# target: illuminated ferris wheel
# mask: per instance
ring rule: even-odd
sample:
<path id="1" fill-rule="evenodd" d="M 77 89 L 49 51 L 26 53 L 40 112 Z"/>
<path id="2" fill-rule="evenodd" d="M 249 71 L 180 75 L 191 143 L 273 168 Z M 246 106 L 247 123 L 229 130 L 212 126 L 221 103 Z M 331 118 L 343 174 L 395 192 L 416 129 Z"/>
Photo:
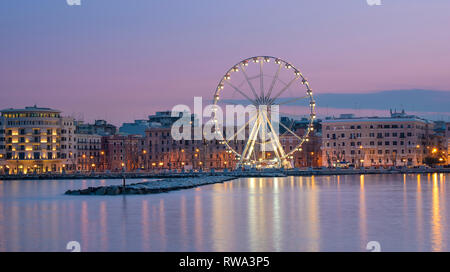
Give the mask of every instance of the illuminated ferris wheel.
<path id="1" fill-rule="evenodd" d="M 235 154 L 237 161 L 237 167 L 250 166 L 260 168 L 292 168 L 290 161 L 294 152 L 299 151 L 313 129 L 313 122 L 316 116 L 315 111 L 315 103 L 312 90 L 309 83 L 300 70 L 290 63 L 279 58 L 268 56 L 257 56 L 242 60 L 228 70 L 220 81 L 214 94 L 214 107 L 218 107 L 222 104 L 230 104 L 250 106 L 252 112 L 245 121 L 233 131 L 233 135 L 224 132 L 224 128 L 218 128 L 216 133 L 221 134 L 222 144 L 226 145 L 228 152 Z M 306 128 L 299 133 L 279 120 L 279 112 L 282 107 L 291 110 L 299 110 L 304 114 L 299 114 L 306 122 Z M 280 136 L 278 132 L 278 124 L 284 129 L 285 133 L 295 139 L 295 144 L 285 151 L 280 141 Z M 246 137 L 240 149 L 233 143 L 239 133 L 244 133 Z M 218 116 L 214 111 L 213 120 L 217 123 Z"/>

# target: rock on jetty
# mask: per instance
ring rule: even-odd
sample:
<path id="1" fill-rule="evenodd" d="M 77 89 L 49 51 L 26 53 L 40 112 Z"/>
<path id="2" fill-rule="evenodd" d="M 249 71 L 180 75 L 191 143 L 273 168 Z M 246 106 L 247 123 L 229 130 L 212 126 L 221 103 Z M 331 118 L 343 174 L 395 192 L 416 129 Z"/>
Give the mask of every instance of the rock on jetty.
<path id="1" fill-rule="evenodd" d="M 204 177 L 178 178 L 172 179 L 166 179 L 130 184 L 125 186 L 119 185 L 92 187 L 86 189 L 76 190 L 69 190 L 64 193 L 68 195 L 108 195 L 131 194 L 151 194 L 183 189 L 187 189 L 209 184 L 220 183 L 235 179 L 235 177 L 225 176 L 206 176 Z"/>

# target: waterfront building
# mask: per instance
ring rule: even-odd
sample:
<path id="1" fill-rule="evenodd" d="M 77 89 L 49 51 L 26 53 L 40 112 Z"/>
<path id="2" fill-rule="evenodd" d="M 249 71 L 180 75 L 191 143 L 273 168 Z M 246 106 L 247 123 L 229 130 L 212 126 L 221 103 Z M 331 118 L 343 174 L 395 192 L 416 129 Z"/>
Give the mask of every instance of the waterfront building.
<path id="1" fill-rule="evenodd" d="M 447 122 L 446 125 L 445 136 L 447 140 L 447 164 L 450 164 L 450 122 Z"/>
<path id="2" fill-rule="evenodd" d="M 83 172 L 104 170 L 102 168 L 103 163 L 102 154 L 102 136 L 95 134 L 84 134 L 76 133 L 77 153 L 76 160 L 77 158 L 77 170 Z"/>
<path id="3" fill-rule="evenodd" d="M 235 155 L 227 150 L 224 144 L 217 140 L 174 140 L 171 136 L 171 127 L 162 127 L 160 128 L 149 128 L 146 132 L 146 139 L 145 141 L 147 153 L 148 168 L 151 170 L 171 169 L 183 170 L 200 169 L 204 170 L 215 169 L 233 169 L 236 165 Z M 238 152 L 242 152 L 245 141 L 230 141 L 230 145 Z"/>
<path id="4" fill-rule="evenodd" d="M 291 166 L 295 168 L 314 167 L 322 167 L 321 143 L 322 139 L 320 132 L 318 130 L 314 130 L 310 132 L 306 142 L 304 142 L 300 148 L 287 159 L 291 162 Z M 282 146 L 286 153 L 291 152 L 300 142 L 299 138 L 288 132 L 286 132 L 280 136 L 280 142 Z M 295 131 L 296 135 L 305 135 L 306 129 L 304 128 L 299 128 Z"/>
<path id="5" fill-rule="evenodd" d="M 77 121 L 76 126 L 76 133 L 81 134 L 89 134 L 93 135 L 94 134 L 104 136 L 112 135 L 116 134 L 117 130 L 116 126 L 109 124 L 104 120 L 95 120 L 94 124 L 85 124 L 85 123 L 81 121 Z"/>
<path id="6" fill-rule="evenodd" d="M 147 152 L 145 148 L 145 138 L 141 135 L 125 135 L 119 134 L 117 135 L 105 136 L 102 140 L 102 150 L 105 160 L 105 169 L 115 172 L 125 171 L 129 172 L 132 171 L 148 169 L 146 158 Z"/>
<path id="7" fill-rule="evenodd" d="M 5 135 L 5 118 L 2 116 L 0 116 L 0 174 L 4 174 L 5 173 L 6 163 L 5 157 L 6 157 Z"/>
<path id="8" fill-rule="evenodd" d="M 0 137 L 4 139 L 4 144 L 5 150 L 3 154 L 5 158 L 4 167 L 7 173 L 27 173 L 58 172 L 62 171 L 62 163 L 60 155 L 60 144 L 61 120 L 60 111 L 48 108 L 43 108 L 35 106 L 21 109 L 8 108 L 1 111 L 4 135 Z"/>
<path id="9" fill-rule="evenodd" d="M 74 117 L 62 117 L 60 120 L 61 133 L 60 138 L 60 155 L 62 162 L 62 167 L 64 172 L 73 172 L 77 170 L 77 143 L 75 131 L 76 129 L 75 123 L 76 124 Z"/>
<path id="10" fill-rule="evenodd" d="M 342 115 L 338 118 L 328 118 L 322 121 L 322 159 L 324 166 L 331 167 L 339 166 L 343 163 L 351 164 L 357 167 L 365 166 L 363 167 L 379 166 L 383 167 L 394 166 L 417 166 L 422 165 L 427 154 L 427 146 L 429 149 L 429 136 L 432 131 L 432 124 L 428 121 L 419 117 L 410 115 L 406 115 L 404 111 L 399 113 L 391 111 L 391 117 L 355 117 L 352 115 Z"/>

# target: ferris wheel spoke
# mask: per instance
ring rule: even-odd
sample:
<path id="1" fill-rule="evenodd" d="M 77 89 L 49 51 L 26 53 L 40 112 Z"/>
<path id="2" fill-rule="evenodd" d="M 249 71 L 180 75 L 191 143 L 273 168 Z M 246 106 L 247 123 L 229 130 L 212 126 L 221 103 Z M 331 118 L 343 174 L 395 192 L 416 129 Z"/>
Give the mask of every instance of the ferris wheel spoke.
<path id="1" fill-rule="evenodd" d="M 240 66 L 244 75 L 245 78 L 255 97 L 255 99 L 258 99 L 258 97 L 254 88 L 246 72 L 245 73 L 245 69 L 241 62 Z"/>
<path id="2" fill-rule="evenodd" d="M 279 124 L 284 128 L 290 133 L 295 136 L 295 137 L 301 141 L 303 141 L 303 139 L 295 133 L 281 122 Z"/>
<path id="3" fill-rule="evenodd" d="M 230 137 L 225 137 L 227 138 L 226 142 L 228 143 L 234 139 L 239 133 L 247 127 L 250 123 L 251 122 L 256 119 L 257 115 L 255 115 L 255 116 L 249 119 L 250 120 L 245 123 L 247 124 L 244 124 L 241 128 L 237 130 L 237 132 Z"/>
<path id="4" fill-rule="evenodd" d="M 261 61 L 260 62 L 260 86 L 261 98 L 264 99 L 264 86 L 263 69 L 263 63 L 265 62 Z"/>
<path id="5" fill-rule="evenodd" d="M 255 140 L 255 130 L 256 132 L 259 128 L 260 122 L 260 118 L 258 114 L 256 122 L 253 126 L 250 133 L 249 138 L 243 151 L 241 159 L 241 163 L 244 160 L 248 160 L 248 158 L 249 158 L 253 148 Z"/>
<path id="6" fill-rule="evenodd" d="M 274 86 L 278 78 L 279 74 L 280 71 L 282 67 L 282 63 L 280 63 L 276 73 L 273 79 L 269 90 L 267 95 L 267 99 L 268 97 L 269 99 L 272 92 Z"/>
<path id="7" fill-rule="evenodd" d="M 274 103 L 272 104 L 278 105 L 282 105 L 291 103 L 307 98 L 309 98 L 309 95 L 306 95 L 306 96 L 294 98 L 278 103 Z"/>
<path id="8" fill-rule="evenodd" d="M 279 138 L 275 132 L 275 131 L 270 121 L 267 116 L 267 114 L 263 112 L 263 114 L 265 117 L 266 121 L 270 128 L 272 133 L 270 135 L 274 144 L 276 147 L 275 151 L 276 150 L 279 150 L 278 155 L 278 157 L 280 160 L 281 163 L 281 158 L 285 155 L 284 151 L 280 143 Z"/>
<path id="9" fill-rule="evenodd" d="M 236 91 L 246 98 L 249 101 L 253 104 L 257 103 L 253 100 L 249 97 L 242 91 L 237 87 L 233 85 L 233 84 L 226 80 L 224 82 L 230 86 Z"/>
<path id="10" fill-rule="evenodd" d="M 278 94 L 275 96 L 274 97 L 271 101 L 271 102 L 275 101 L 278 97 L 290 87 L 290 85 L 300 78 L 300 76 L 298 76 L 296 77 L 289 82 L 284 88 L 280 90 Z"/>

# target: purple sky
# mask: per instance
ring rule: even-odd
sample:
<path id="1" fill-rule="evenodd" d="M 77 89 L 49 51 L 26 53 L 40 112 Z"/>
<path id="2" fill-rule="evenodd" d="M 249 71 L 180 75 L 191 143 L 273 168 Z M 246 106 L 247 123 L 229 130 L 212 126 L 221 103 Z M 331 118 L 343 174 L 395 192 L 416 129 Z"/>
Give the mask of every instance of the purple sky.
<path id="1" fill-rule="evenodd" d="M 255 55 L 273 55 L 288 60 L 301 69 L 317 93 L 370 92 L 380 90 L 407 89 L 450 90 L 450 0 L 384 0 L 382 6 L 368 6 L 365 0 L 275 1 L 263 0 L 254 1 L 232 0 L 222 1 L 200 0 L 191 1 L 181 0 L 148 1 L 140 0 L 82 0 L 82 6 L 68 6 L 64 1 L 45 0 L 35 1 L 2 0 L 0 6 L 0 108 L 21 107 L 34 104 L 61 109 L 67 115 L 83 116 L 86 121 L 102 118 L 117 124 L 146 116 L 157 110 L 171 109 L 174 104 L 191 104 L 194 95 L 210 99 L 218 82 L 226 70 L 241 59 Z"/>

